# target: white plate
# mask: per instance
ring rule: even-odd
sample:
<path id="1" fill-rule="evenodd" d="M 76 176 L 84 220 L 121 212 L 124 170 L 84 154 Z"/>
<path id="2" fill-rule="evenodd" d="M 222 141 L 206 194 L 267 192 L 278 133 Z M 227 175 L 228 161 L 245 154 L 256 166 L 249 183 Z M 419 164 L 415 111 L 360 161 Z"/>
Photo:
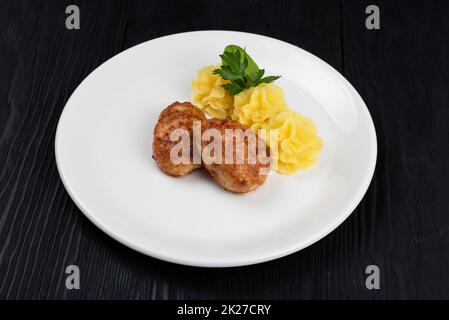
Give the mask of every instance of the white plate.
<path id="1" fill-rule="evenodd" d="M 281 257 L 307 247 L 332 231 L 350 215 L 362 198 L 371 180 L 375 166 L 377 149 L 375 130 L 369 113 L 363 101 L 354 89 L 337 71 L 321 60 L 307 52 L 287 43 L 259 35 L 225 31 L 202 31 L 177 34 L 152 40 L 131 48 L 115 56 L 99 67 L 84 80 L 69 99 L 59 121 L 55 144 L 58 169 L 64 185 L 77 206 L 92 222 L 109 235 L 129 247 L 156 258 L 187 265 L 217 267 L 253 264 Z M 278 175 L 269 176 L 266 183 L 256 191 L 245 195 L 238 195 L 225 191 L 213 182 L 209 176 L 199 171 L 182 178 L 173 178 L 163 174 L 152 160 L 152 132 L 160 111 L 171 102 L 191 99 L 191 81 L 200 67 L 218 63 L 219 55 L 227 44 L 243 45 L 259 65 L 266 68 L 268 74 L 283 75 L 276 83 L 284 89 L 289 106 L 314 120 L 324 143 L 319 163 L 311 169 L 289 176 Z"/>

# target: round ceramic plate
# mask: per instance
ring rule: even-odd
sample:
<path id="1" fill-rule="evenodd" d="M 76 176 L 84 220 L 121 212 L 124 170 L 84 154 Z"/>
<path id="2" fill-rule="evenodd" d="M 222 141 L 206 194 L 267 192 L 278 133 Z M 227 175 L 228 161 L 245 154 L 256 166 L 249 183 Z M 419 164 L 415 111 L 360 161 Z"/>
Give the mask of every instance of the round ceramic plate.
<path id="1" fill-rule="evenodd" d="M 259 35 L 225 31 L 202 31 L 177 34 L 148 41 L 122 52 L 101 65 L 84 80 L 69 99 L 59 121 L 55 142 L 57 166 L 63 182 L 71 197 L 83 213 L 104 232 L 129 247 L 156 258 L 187 265 L 215 267 L 247 265 L 282 257 L 311 245 L 332 231 L 349 216 L 361 200 L 369 185 L 375 168 L 377 148 L 375 130 L 366 106 L 356 91 L 337 71 L 315 56 L 299 48 L 284 42 Z M 276 83 L 284 89 L 287 102 L 291 108 L 313 119 L 323 140 L 323 148 L 318 164 L 311 169 L 288 176 L 277 174 L 268 177 L 266 183 L 254 192 L 240 195 L 225 191 L 200 169 L 182 178 L 170 177 L 159 170 L 152 158 L 152 133 L 160 111 L 174 101 L 191 101 L 191 82 L 199 68 L 220 62 L 219 55 L 229 43 L 244 46 L 258 64 L 266 69 L 267 73 L 283 76 Z"/>

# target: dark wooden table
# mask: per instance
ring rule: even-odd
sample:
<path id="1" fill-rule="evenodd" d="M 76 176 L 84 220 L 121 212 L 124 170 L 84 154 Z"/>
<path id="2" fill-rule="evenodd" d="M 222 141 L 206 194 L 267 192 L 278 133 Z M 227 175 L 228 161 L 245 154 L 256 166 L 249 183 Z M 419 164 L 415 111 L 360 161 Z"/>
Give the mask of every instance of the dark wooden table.
<path id="1" fill-rule="evenodd" d="M 17 299 L 91 298 L 110 299 L 213 299 L 217 298 L 332 299 L 449 298 L 449 103 L 449 1 L 361 1 L 351 0 L 317 1 L 127 1 L 104 0 L 38 1 L 0 0 L 0 298 Z M 320 57 L 342 73 L 357 89 L 367 104 L 376 126 L 378 141 L 378 161 L 373 181 L 362 202 L 346 222 L 324 239 L 302 251 L 281 259 L 253 266 L 223 269 L 194 268 L 167 263 L 139 254 L 112 240 L 88 221 L 70 199 L 59 178 L 54 159 L 54 135 L 59 116 L 68 98 L 80 82 L 101 63 L 127 48 L 155 37 L 186 31 L 205 29 L 227 29 L 263 34 L 292 43 Z M 71 4 L 79 5 L 81 13 L 81 30 L 67 30 L 65 8 Z M 380 7 L 381 30 L 367 30 L 365 8 L 372 3 Z M 81 290 L 67 290 L 65 268 L 72 264 L 79 266 L 81 274 Z M 372 264 L 380 267 L 380 290 L 366 290 L 365 267 Z"/>

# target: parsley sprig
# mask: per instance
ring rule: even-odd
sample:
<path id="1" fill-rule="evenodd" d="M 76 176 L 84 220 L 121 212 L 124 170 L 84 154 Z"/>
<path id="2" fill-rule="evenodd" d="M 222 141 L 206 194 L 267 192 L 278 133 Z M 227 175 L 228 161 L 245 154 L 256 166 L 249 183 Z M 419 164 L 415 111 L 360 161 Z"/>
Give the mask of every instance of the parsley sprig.
<path id="1" fill-rule="evenodd" d="M 225 48 L 224 52 L 220 56 L 222 61 L 222 65 L 220 69 L 215 69 L 212 74 L 220 75 L 223 79 L 231 81 L 221 86 L 232 96 L 236 95 L 246 89 L 257 86 L 262 83 L 270 83 L 280 78 L 280 76 L 268 76 L 264 77 L 265 70 L 258 67 L 257 65 L 246 52 L 245 50 L 238 46 L 234 45 L 230 45 Z"/>

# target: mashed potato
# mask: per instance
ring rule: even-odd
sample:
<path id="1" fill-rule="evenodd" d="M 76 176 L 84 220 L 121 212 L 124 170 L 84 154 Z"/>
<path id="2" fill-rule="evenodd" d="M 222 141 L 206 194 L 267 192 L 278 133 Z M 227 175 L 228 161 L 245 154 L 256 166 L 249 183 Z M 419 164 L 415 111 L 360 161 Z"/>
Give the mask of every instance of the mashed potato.
<path id="1" fill-rule="evenodd" d="M 291 110 L 281 112 L 269 120 L 269 129 L 278 129 L 278 145 L 277 152 L 274 156 L 278 161 L 278 171 L 285 174 L 291 174 L 299 170 L 303 170 L 312 166 L 317 162 L 319 154 L 322 148 L 322 142 L 317 134 L 317 130 L 315 124 L 310 119 Z M 266 143 L 269 143 L 268 138 Z"/>
<path id="2" fill-rule="evenodd" d="M 228 82 L 219 76 L 212 73 L 214 69 L 219 68 L 219 66 L 208 66 L 198 70 L 197 77 L 192 81 L 193 99 L 194 104 L 213 117 L 223 119 L 230 118 L 233 108 L 234 98 L 227 93 L 225 89 L 221 87 L 221 85 Z"/>
<path id="3" fill-rule="evenodd" d="M 229 82 L 211 72 L 220 66 L 208 66 L 199 70 L 197 78 L 192 81 L 193 102 L 211 116 L 215 118 L 234 120 L 255 130 L 266 129 L 265 133 L 261 132 L 262 136 L 273 151 L 273 157 L 277 162 L 277 171 L 284 174 L 291 174 L 299 170 L 303 170 L 312 166 L 317 162 L 319 154 L 322 148 L 322 142 L 317 133 L 317 129 L 312 120 L 290 109 L 285 100 L 283 89 L 272 83 L 262 83 L 257 86 L 246 89 L 232 97 L 220 85 Z M 273 136 L 274 131 L 270 129 L 277 129 L 275 139 L 266 139 L 267 135 Z M 275 143 L 277 148 L 273 144 Z"/>
<path id="4" fill-rule="evenodd" d="M 270 119 L 282 111 L 288 109 L 282 89 L 274 84 L 268 84 L 262 83 L 256 87 L 252 87 L 241 92 L 234 97 L 234 108 L 230 118 L 254 129 L 262 128 L 266 128 Z"/>

